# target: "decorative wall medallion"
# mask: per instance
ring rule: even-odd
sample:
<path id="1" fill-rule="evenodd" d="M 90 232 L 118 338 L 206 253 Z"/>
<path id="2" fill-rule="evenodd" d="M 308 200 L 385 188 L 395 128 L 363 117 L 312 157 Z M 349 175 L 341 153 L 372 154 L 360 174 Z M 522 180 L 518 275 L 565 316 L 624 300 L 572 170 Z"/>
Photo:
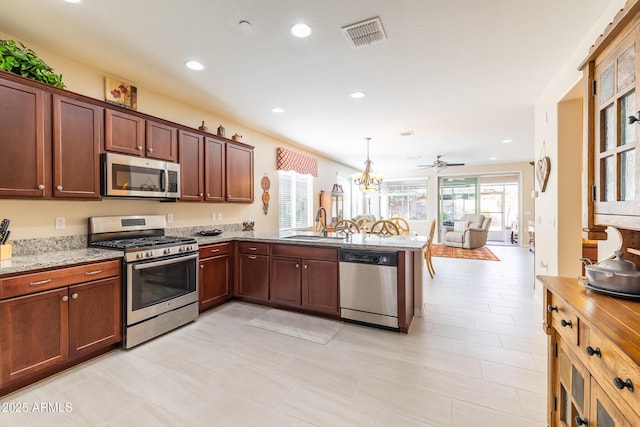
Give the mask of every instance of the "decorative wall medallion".
<path id="1" fill-rule="evenodd" d="M 543 192 L 546 190 L 547 183 L 549 178 L 551 164 L 550 166 L 550 159 L 548 156 L 544 156 L 537 161 L 536 166 L 536 176 L 538 183 L 540 187 L 540 191 Z"/>
<path id="2" fill-rule="evenodd" d="M 267 215 L 269 206 L 270 196 L 269 192 L 270 186 L 270 180 L 267 175 L 266 172 L 261 180 L 261 186 L 263 190 L 262 198 L 263 206 L 263 211 L 265 215 Z"/>

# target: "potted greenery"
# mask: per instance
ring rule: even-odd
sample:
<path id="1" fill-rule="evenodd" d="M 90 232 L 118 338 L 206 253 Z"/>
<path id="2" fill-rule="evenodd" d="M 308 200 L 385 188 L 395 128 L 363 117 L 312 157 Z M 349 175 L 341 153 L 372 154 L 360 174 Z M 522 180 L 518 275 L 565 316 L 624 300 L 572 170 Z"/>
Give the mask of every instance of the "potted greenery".
<path id="1" fill-rule="evenodd" d="M 0 40 L 0 70 L 4 70 L 41 82 L 60 88 L 66 88 L 62 80 L 62 75 L 54 73 L 53 69 L 41 60 L 33 50 L 26 48 L 22 42 L 17 42 L 13 40 Z"/>

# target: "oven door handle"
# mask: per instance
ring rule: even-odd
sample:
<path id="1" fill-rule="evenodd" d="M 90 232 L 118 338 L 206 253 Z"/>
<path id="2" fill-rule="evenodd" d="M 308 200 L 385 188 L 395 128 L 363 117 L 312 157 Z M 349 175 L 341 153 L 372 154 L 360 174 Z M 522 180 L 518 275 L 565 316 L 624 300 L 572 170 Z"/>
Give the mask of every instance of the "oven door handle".
<path id="1" fill-rule="evenodd" d="M 141 270 L 146 268 L 150 268 L 174 263 L 177 261 L 185 261 L 199 258 L 197 253 L 192 255 L 186 256 L 175 257 L 158 261 L 146 263 L 136 264 L 132 265 L 134 270 Z"/>

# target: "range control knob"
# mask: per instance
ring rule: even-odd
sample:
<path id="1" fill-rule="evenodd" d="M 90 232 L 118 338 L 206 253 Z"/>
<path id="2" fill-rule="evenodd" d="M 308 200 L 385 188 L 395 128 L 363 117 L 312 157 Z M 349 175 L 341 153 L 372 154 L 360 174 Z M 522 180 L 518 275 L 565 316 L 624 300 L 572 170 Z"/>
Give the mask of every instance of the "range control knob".
<path id="1" fill-rule="evenodd" d="M 143 252 L 139 252 L 138 254 L 137 252 L 136 258 L 139 259 L 143 259 L 145 256 Z"/>
<path id="2" fill-rule="evenodd" d="M 164 248 L 163 254 L 170 254 L 171 252 L 171 248 L 166 248 L 165 250 Z"/>
<path id="3" fill-rule="evenodd" d="M 146 257 L 153 257 L 153 251 L 147 251 L 146 253 Z"/>

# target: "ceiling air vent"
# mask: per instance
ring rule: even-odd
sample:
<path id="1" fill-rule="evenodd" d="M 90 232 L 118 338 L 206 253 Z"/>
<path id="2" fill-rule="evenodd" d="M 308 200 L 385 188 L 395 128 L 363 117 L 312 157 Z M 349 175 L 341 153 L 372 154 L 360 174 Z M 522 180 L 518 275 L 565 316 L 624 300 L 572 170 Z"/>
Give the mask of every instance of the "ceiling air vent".
<path id="1" fill-rule="evenodd" d="M 357 48 L 370 45 L 387 39 L 387 37 L 384 31 L 381 21 L 379 17 L 375 17 L 361 22 L 342 27 L 343 32 L 347 38 L 352 48 Z"/>

